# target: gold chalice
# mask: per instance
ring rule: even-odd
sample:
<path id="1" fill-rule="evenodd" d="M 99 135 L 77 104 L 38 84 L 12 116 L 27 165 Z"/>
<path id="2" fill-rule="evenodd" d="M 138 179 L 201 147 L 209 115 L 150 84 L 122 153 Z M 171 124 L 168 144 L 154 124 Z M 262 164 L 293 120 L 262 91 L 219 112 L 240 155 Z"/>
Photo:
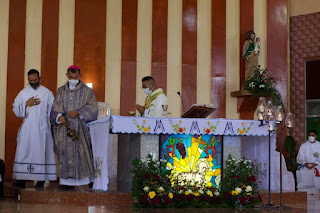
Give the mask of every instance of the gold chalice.
<path id="1" fill-rule="evenodd" d="M 128 111 L 128 116 L 135 116 L 135 111 Z"/>

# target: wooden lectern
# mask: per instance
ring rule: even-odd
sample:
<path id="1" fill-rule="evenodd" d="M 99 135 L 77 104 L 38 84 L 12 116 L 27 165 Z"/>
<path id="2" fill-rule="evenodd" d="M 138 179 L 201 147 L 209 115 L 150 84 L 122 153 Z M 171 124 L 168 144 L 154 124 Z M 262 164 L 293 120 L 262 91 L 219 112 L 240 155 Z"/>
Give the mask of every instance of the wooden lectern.
<path id="1" fill-rule="evenodd" d="M 194 104 L 180 117 L 185 118 L 205 118 L 210 115 L 210 114 L 216 110 L 217 109 L 210 105 L 204 105 Z"/>

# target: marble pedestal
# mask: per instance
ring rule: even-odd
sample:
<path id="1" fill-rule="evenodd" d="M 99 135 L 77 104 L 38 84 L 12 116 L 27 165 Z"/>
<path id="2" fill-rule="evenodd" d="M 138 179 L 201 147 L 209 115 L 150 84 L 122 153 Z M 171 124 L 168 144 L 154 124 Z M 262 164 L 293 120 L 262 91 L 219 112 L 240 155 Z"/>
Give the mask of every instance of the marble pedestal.
<path id="1" fill-rule="evenodd" d="M 132 175 L 130 171 L 133 169 L 132 160 L 137 157 L 141 159 L 145 159 L 148 154 L 152 153 L 155 159 L 159 160 L 159 135 L 143 134 L 118 134 L 118 158 L 117 187 L 118 191 L 125 192 L 131 192 Z"/>

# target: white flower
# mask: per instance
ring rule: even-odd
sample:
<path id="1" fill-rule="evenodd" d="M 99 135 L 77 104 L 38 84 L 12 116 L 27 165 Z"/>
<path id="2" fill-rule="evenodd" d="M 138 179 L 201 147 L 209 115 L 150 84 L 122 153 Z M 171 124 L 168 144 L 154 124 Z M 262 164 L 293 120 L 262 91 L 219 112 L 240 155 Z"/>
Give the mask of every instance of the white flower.
<path id="1" fill-rule="evenodd" d="M 252 187 L 248 185 L 245 190 L 247 192 L 251 192 L 252 191 Z"/>
<path id="2" fill-rule="evenodd" d="M 193 192 L 190 188 L 187 192 L 190 194 L 193 194 Z"/>
<path id="3" fill-rule="evenodd" d="M 179 194 L 183 194 L 184 192 L 185 191 L 181 190 L 180 189 Z"/>
<path id="4" fill-rule="evenodd" d="M 242 189 L 238 187 L 234 189 L 236 190 L 234 191 L 238 191 L 236 192 L 240 193 L 242 192 Z"/>
<path id="5" fill-rule="evenodd" d="M 254 88 L 255 86 L 254 82 L 251 82 L 249 85 L 250 88 Z"/>
<path id="6" fill-rule="evenodd" d="M 265 88 L 265 85 L 261 84 L 263 85 L 259 85 L 259 88 Z"/>
<path id="7" fill-rule="evenodd" d="M 147 186 L 146 186 L 142 189 L 146 192 L 148 192 L 150 188 Z"/>
<path id="8" fill-rule="evenodd" d="M 204 194 L 203 190 L 199 190 L 197 191 L 201 194 Z"/>
<path id="9" fill-rule="evenodd" d="M 144 163 L 147 161 L 145 159 L 141 159 L 141 162 Z"/>
<path id="10" fill-rule="evenodd" d="M 159 190 L 160 191 L 164 191 L 164 188 L 163 187 L 159 187 L 158 191 Z"/>
<path id="11" fill-rule="evenodd" d="M 148 164 L 152 161 L 147 160 L 146 163 Z"/>
<path id="12" fill-rule="evenodd" d="M 214 194 L 215 196 L 219 196 L 219 192 L 217 191 L 215 191 Z"/>
<path id="13" fill-rule="evenodd" d="M 152 156 L 152 160 L 154 160 L 155 162 L 156 158 L 156 154 L 152 152 L 148 153 Z"/>

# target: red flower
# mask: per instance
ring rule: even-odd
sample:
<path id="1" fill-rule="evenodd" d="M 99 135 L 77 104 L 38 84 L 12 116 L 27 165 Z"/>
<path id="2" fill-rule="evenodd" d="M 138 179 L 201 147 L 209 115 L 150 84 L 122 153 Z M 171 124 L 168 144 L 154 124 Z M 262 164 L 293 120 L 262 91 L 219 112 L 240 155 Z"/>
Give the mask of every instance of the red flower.
<path id="1" fill-rule="evenodd" d="M 225 199 L 231 198 L 230 197 L 232 196 L 231 193 L 229 193 L 225 192 L 225 197 L 224 195 Z"/>
<path id="2" fill-rule="evenodd" d="M 210 129 L 207 129 L 206 132 L 208 135 L 210 133 Z"/>
<path id="3" fill-rule="evenodd" d="M 264 76 L 261 74 L 259 74 L 259 77 L 262 78 Z"/>
<path id="4" fill-rule="evenodd" d="M 188 201 L 192 201 L 193 199 L 194 198 L 190 195 L 186 195 L 186 198 L 184 198 Z"/>
<path id="5" fill-rule="evenodd" d="M 247 195 L 248 198 L 249 203 L 250 202 L 254 201 L 255 198 L 250 195 L 248 197 Z"/>
<path id="6" fill-rule="evenodd" d="M 156 205 L 160 206 L 160 201 L 159 197 L 155 197 L 149 201 L 154 205 Z"/>
<path id="7" fill-rule="evenodd" d="M 159 180 L 159 176 L 155 174 L 153 174 L 152 177 L 153 178 L 157 181 Z"/>
<path id="8" fill-rule="evenodd" d="M 267 80 L 264 80 L 265 83 L 267 83 Z"/>
<path id="9" fill-rule="evenodd" d="M 164 197 L 163 199 L 164 203 L 169 204 L 173 201 L 168 197 Z"/>
<path id="10" fill-rule="evenodd" d="M 245 197 L 239 197 L 238 199 L 240 200 L 240 204 L 243 205 L 245 205 L 246 201 Z"/>
<path id="11" fill-rule="evenodd" d="M 247 182 L 255 182 L 256 181 L 256 177 L 254 176 L 249 177 L 246 181 Z"/>
<path id="12" fill-rule="evenodd" d="M 150 175 L 149 174 L 145 174 L 144 177 L 146 179 L 150 179 Z"/>
<path id="13" fill-rule="evenodd" d="M 222 198 L 213 196 L 211 199 L 211 202 L 214 204 L 221 204 L 221 199 Z"/>
<path id="14" fill-rule="evenodd" d="M 208 201 L 209 199 L 210 198 L 206 196 L 202 196 L 201 195 L 200 200 L 204 201 Z"/>
<path id="15" fill-rule="evenodd" d="M 183 132 L 183 128 L 180 127 L 179 130 L 179 132 Z"/>
<path id="16" fill-rule="evenodd" d="M 148 199 L 148 195 L 141 195 L 141 201 L 143 204 L 147 203 Z"/>

